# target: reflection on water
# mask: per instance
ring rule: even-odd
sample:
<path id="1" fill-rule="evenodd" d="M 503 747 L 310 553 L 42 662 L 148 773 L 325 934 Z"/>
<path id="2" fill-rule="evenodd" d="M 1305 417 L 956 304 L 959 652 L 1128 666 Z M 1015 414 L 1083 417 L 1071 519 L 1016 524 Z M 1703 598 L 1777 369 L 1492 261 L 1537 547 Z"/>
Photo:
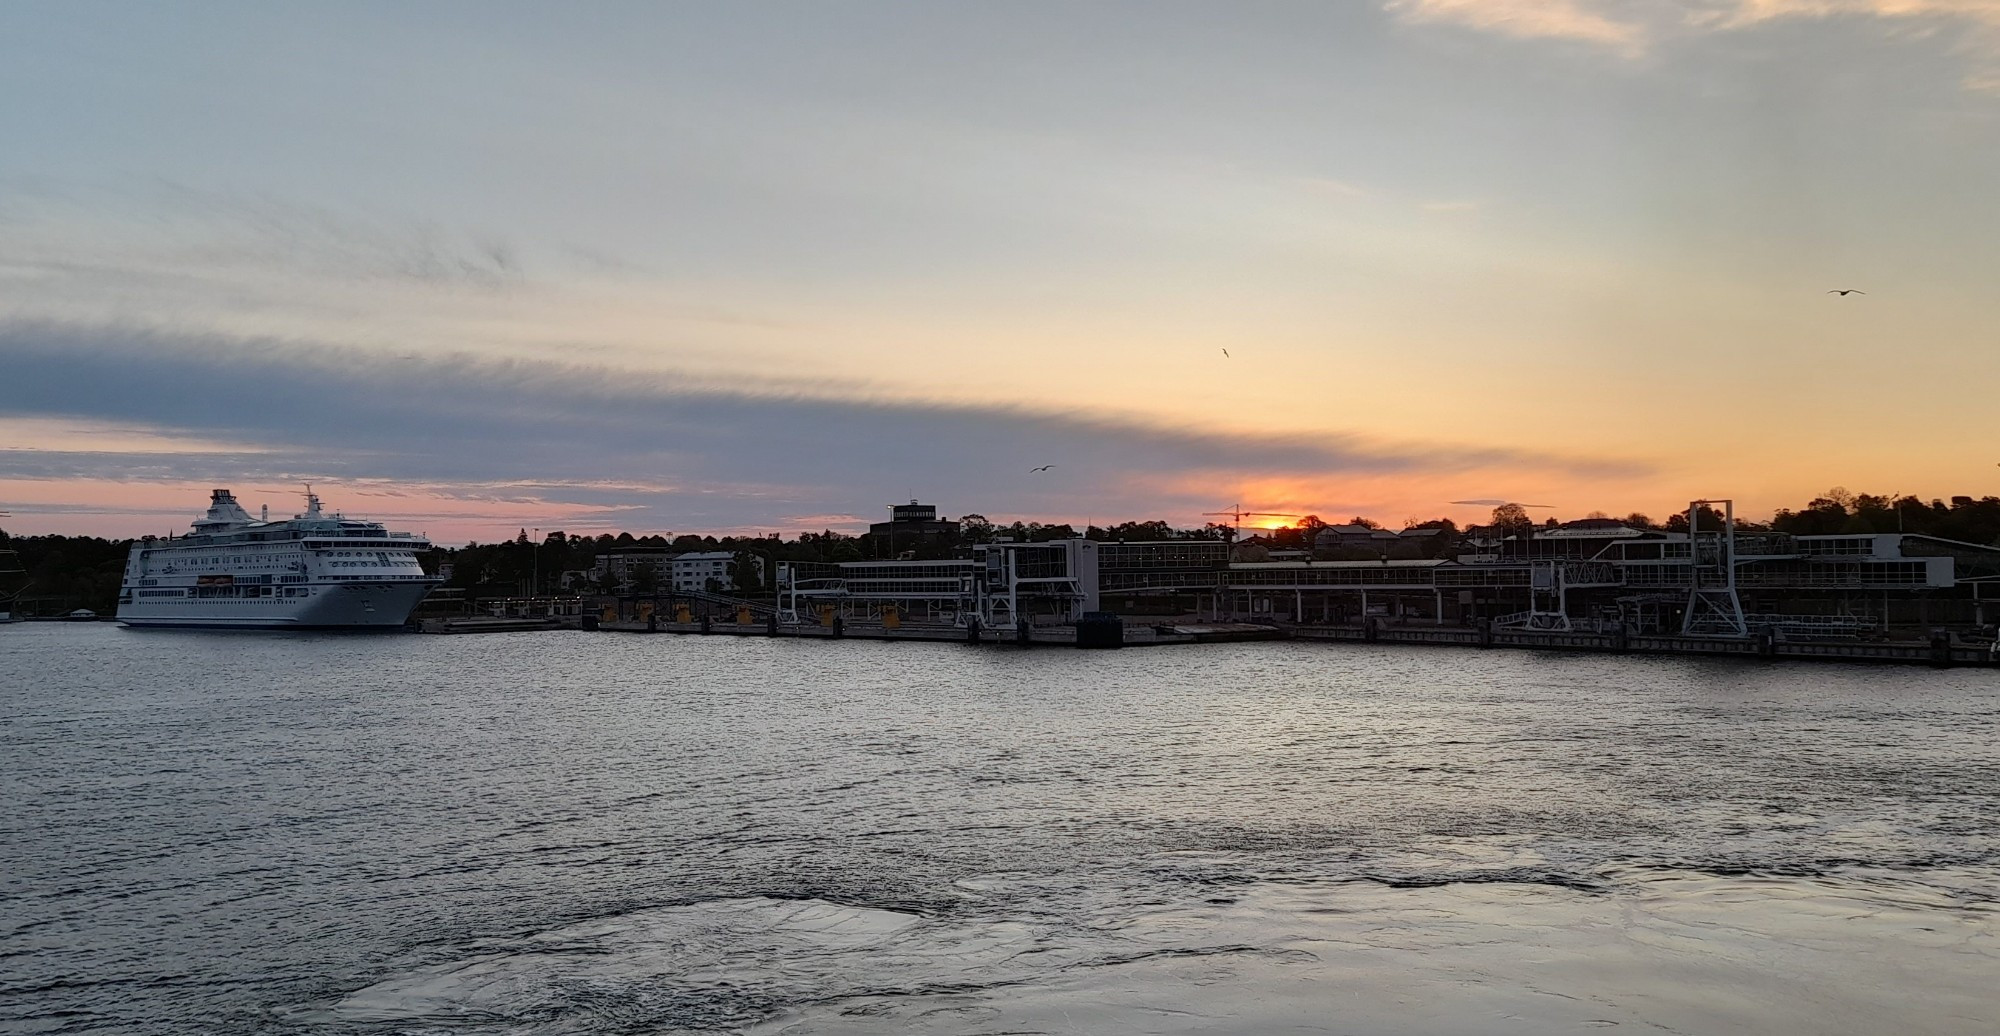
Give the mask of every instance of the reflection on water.
<path id="1" fill-rule="evenodd" d="M 931 1032 L 1550 1033 L 1638 1027 L 1680 1032 L 1978 1032 L 2000 1020 L 1986 987 L 2000 968 L 2000 674 L 1350 646 L 1267 644 L 1106 652 L 545 633 L 467 638 L 151 634 L 96 626 L 25 626 L 0 633 L 0 671 L 19 678 L 0 703 L 4 777 L 0 1030 L 51 1031 L 402 1033 Z"/>

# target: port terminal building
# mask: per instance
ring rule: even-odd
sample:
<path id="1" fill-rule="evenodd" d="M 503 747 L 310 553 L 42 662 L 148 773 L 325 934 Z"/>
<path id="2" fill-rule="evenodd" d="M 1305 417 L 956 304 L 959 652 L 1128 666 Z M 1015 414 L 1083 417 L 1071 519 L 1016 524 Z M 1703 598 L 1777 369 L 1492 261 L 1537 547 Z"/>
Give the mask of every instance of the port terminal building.
<path id="1" fill-rule="evenodd" d="M 783 622 L 824 622 L 836 614 L 854 620 L 893 614 L 900 620 L 995 626 L 1068 623 L 1089 612 L 1301 624 L 1494 625 L 1527 629 L 1742 634 L 1762 631 L 1785 637 L 1864 636 L 1897 628 L 1978 628 L 2000 622 L 2000 548 L 1911 534 L 1789 535 L 1697 529 L 1692 533 L 1634 529 L 1610 520 L 1586 520 L 1500 538 L 1471 537 L 1460 555 L 1426 559 L 1233 561 L 1226 541 L 1189 539 L 1113 543 L 1079 539 L 974 545 L 958 559 L 858 561 L 826 564 L 777 563 L 778 611 Z"/>
<path id="2" fill-rule="evenodd" d="M 1073 538 L 1041 542 L 1001 542 L 972 545 L 969 558 L 937 560 L 886 560 L 827 563 L 778 562 L 776 572 L 778 618 L 784 623 L 827 622 L 832 618 L 905 620 L 996 627 L 1072 623 L 1087 613 L 1100 611 L 1098 542 Z"/>

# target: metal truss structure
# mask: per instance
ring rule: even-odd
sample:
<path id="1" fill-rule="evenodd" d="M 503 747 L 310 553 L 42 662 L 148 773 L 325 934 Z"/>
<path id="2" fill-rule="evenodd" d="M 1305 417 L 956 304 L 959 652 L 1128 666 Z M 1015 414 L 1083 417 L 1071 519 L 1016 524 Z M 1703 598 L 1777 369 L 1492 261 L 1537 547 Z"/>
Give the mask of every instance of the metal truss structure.
<path id="1" fill-rule="evenodd" d="M 1683 618 L 1682 634 L 1705 636 L 1748 636 L 1748 628 L 1737 589 L 1736 542 L 1732 500 L 1691 500 L 1688 512 L 1688 532 L 1690 553 L 1689 592 Z M 1723 507 L 1723 529 L 1707 533 L 1698 525 L 1703 506 L 1719 504 Z"/>

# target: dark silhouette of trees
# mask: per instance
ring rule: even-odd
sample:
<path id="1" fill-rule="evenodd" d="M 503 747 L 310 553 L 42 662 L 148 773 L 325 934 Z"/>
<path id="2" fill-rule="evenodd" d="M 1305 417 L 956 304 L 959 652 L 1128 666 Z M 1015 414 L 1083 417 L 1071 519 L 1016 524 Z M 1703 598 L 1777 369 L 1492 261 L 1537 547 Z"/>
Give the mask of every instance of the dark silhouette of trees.
<path id="1" fill-rule="evenodd" d="M 1493 508 L 1490 520 L 1490 526 L 1498 536 L 1524 536 L 1532 531 L 1534 524 L 1524 507 L 1515 503 L 1506 503 Z"/>
<path id="2" fill-rule="evenodd" d="M 1798 510 L 1780 509 L 1770 524 L 1775 531 L 1797 535 L 1910 533 L 1984 545 L 2000 545 L 2000 497 L 1953 496 L 1949 503 L 1935 499 L 1927 503 L 1912 495 L 1893 497 L 1851 493 L 1837 487 Z"/>
<path id="3" fill-rule="evenodd" d="M 115 610 L 126 559 L 133 541 L 54 535 L 8 537 L 0 532 L 0 544 L 17 552 L 24 575 L 15 576 L 16 585 L 0 586 L 0 598 L 20 589 L 19 615 L 63 614 L 82 607 L 107 616 Z"/>
<path id="4" fill-rule="evenodd" d="M 960 539 L 966 543 L 986 543 L 991 541 L 995 533 L 995 525 L 982 514 L 972 513 L 960 517 Z"/>

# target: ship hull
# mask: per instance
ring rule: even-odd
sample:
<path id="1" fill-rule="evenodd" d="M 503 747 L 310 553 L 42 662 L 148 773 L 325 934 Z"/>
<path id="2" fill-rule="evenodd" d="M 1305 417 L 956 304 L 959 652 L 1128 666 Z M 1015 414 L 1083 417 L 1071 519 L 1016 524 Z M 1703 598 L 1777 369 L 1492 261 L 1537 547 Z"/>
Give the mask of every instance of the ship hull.
<path id="1" fill-rule="evenodd" d="M 392 583 L 353 583 L 320 587 L 314 596 L 302 599 L 281 597 L 234 599 L 173 598 L 162 600 L 143 600 L 122 604 L 116 617 L 124 625 L 141 628 L 332 629 L 389 630 L 402 628 L 420 601 L 436 583 L 425 581 Z"/>

